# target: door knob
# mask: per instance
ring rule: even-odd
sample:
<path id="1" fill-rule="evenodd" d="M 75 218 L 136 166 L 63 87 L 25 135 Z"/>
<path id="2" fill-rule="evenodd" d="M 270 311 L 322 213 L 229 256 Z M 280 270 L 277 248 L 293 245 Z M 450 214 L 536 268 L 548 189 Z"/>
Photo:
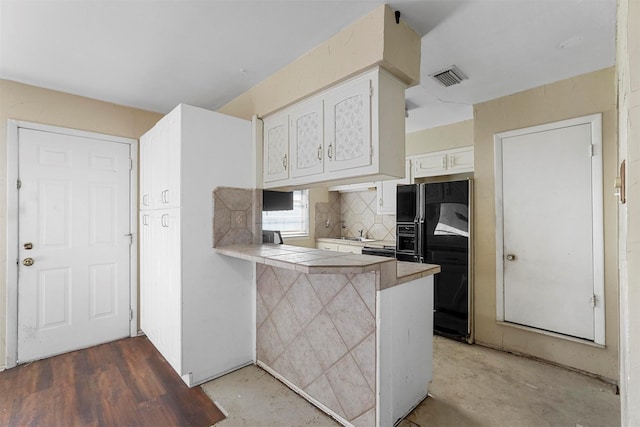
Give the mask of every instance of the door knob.
<path id="1" fill-rule="evenodd" d="M 23 246 L 25 250 L 31 250 L 33 248 L 33 244 L 29 242 L 27 243 L 26 244 L 25 242 Z"/>
<path id="2" fill-rule="evenodd" d="M 26 266 L 32 266 L 34 263 L 34 259 L 32 258 L 26 258 L 23 260 L 23 264 Z"/>
<path id="3" fill-rule="evenodd" d="M 506 257 L 507 260 L 510 261 L 514 261 L 516 258 L 517 257 L 513 254 L 508 254 Z"/>

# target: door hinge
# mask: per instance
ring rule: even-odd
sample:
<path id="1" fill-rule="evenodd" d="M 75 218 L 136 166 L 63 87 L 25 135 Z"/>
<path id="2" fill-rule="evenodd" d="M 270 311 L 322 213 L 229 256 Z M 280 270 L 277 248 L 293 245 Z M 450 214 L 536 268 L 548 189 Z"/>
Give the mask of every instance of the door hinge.
<path id="1" fill-rule="evenodd" d="M 372 97 L 373 95 L 373 88 L 371 85 L 369 88 L 369 96 Z"/>
<path id="2" fill-rule="evenodd" d="M 589 146 L 589 156 L 592 157 L 594 156 L 594 146 L 595 145 L 591 144 Z"/>
<path id="3" fill-rule="evenodd" d="M 133 310 L 131 307 L 129 310 L 129 319 L 130 321 L 133 320 Z"/>
<path id="4" fill-rule="evenodd" d="M 133 160 L 132 158 L 128 159 L 130 160 L 129 170 L 131 171 L 133 168 Z"/>
<path id="5" fill-rule="evenodd" d="M 128 237 L 129 237 L 130 241 L 130 243 L 128 244 L 132 245 L 133 241 L 133 234 L 131 233 L 124 235 Z"/>
<path id="6" fill-rule="evenodd" d="M 592 305 L 593 308 L 596 308 L 597 304 L 597 297 L 594 293 L 591 298 L 589 300 Z"/>
<path id="7" fill-rule="evenodd" d="M 18 179 L 16 185 L 17 185 L 17 189 L 21 189 L 22 183 L 20 179 Z"/>

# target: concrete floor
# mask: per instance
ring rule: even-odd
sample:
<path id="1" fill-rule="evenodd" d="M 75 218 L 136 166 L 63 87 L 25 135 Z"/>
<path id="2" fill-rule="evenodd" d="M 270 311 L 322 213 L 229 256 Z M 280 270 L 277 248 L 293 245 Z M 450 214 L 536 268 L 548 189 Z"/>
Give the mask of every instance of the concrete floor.
<path id="1" fill-rule="evenodd" d="M 439 337 L 434 337 L 434 376 L 430 388 L 430 397 L 421 403 L 398 427 L 450 426 L 454 427 L 547 426 L 603 427 L 620 425 L 619 396 L 615 395 L 613 386 L 587 376 L 554 366 L 475 345 L 471 346 Z M 249 366 L 203 385 L 204 390 L 229 417 L 215 427 L 257 426 L 339 426 L 336 422 L 318 410 L 261 369 L 254 366 Z"/>

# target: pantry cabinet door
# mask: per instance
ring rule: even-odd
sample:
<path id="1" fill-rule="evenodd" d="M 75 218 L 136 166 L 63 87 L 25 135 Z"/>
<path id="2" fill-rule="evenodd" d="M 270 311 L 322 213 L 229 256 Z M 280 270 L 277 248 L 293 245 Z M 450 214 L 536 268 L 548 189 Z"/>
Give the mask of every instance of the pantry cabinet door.
<path id="1" fill-rule="evenodd" d="M 264 136 L 263 155 L 264 161 L 263 168 L 263 176 L 264 182 L 270 182 L 287 179 L 289 176 L 289 137 L 288 115 L 279 115 L 277 116 L 264 119 Z"/>
<path id="2" fill-rule="evenodd" d="M 325 99 L 325 114 L 326 126 L 325 149 L 326 155 L 325 170 L 330 171 L 336 171 L 372 165 L 371 128 L 371 102 L 372 88 L 370 79 L 361 79 L 345 85 L 331 92 Z"/>
<path id="3" fill-rule="evenodd" d="M 151 195 L 151 209 L 161 209 L 166 207 L 166 195 L 168 191 L 170 178 L 169 173 L 170 166 L 169 157 L 169 136 L 167 131 L 168 127 L 166 121 L 160 120 L 152 130 L 154 134 L 152 140 L 151 156 L 149 157 L 151 185 L 152 190 Z"/>
<path id="4" fill-rule="evenodd" d="M 153 142 L 154 136 L 154 131 L 153 129 L 143 135 L 140 139 L 140 200 L 139 202 L 141 210 L 147 210 L 152 208 L 153 182 L 152 178 L 153 160 L 153 152 L 154 146 Z"/>
<path id="5" fill-rule="evenodd" d="M 291 129 L 291 177 L 297 177 L 306 176 L 323 173 L 324 169 L 324 134 L 323 111 L 323 104 L 322 100 L 317 100 L 302 105 L 289 113 Z"/>
<path id="6" fill-rule="evenodd" d="M 163 209 L 181 207 L 181 158 L 182 148 L 181 150 L 182 141 L 180 117 L 173 116 L 169 119 L 164 131 L 164 154 L 166 157 L 163 161 L 166 168 L 165 173 L 165 187 L 162 196 L 162 205 Z"/>

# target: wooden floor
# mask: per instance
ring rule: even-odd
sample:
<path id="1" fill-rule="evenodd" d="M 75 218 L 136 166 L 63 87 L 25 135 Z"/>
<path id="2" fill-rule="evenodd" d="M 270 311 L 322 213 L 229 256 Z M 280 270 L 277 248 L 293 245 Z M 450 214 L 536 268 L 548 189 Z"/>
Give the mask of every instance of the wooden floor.
<path id="1" fill-rule="evenodd" d="M 0 372 L 0 426 L 151 426 L 211 426 L 225 417 L 198 386 L 190 390 L 145 337 L 137 337 L 122 340 L 38 361 Z"/>

